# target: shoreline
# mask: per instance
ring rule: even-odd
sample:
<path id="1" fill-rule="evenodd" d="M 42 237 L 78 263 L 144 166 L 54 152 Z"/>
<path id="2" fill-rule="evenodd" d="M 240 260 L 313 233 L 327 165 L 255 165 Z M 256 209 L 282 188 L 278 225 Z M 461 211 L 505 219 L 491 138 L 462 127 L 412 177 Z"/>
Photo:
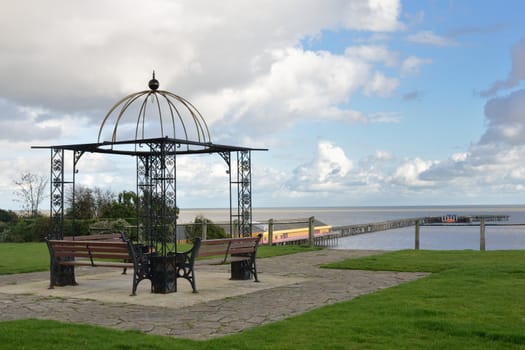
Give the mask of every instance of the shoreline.
<path id="1" fill-rule="evenodd" d="M 371 207 L 367 206 L 325 207 L 294 207 L 252 208 L 252 217 L 254 222 L 265 223 L 270 219 L 279 220 L 292 220 L 300 218 L 307 218 L 313 216 L 318 220 L 328 225 L 335 226 L 340 226 L 381 222 L 385 221 L 418 217 L 439 216 L 452 214 L 470 216 L 490 214 L 502 214 L 511 215 L 509 223 L 525 223 L 525 205 L 470 205 L 466 206 L 452 205 L 446 206 L 439 205 L 435 206 L 383 206 Z M 229 222 L 229 208 L 189 208 L 180 210 L 178 223 L 192 223 L 198 214 L 216 223 L 221 222 L 225 223 Z"/>

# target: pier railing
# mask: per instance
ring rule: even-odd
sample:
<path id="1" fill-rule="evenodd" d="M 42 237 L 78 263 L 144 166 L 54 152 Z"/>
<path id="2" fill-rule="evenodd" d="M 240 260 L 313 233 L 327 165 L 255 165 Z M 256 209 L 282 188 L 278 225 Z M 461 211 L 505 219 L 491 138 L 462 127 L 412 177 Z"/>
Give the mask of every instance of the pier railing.
<path id="1" fill-rule="evenodd" d="M 414 249 L 419 251 L 420 247 L 420 234 L 421 226 L 443 226 L 447 227 L 454 226 L 452 227 L 473 226 L 479 226 L 479 251 L 486 251 L 486 226 L 498 226 L 496 227 L 504 226 L 525 226 L 525 224 L 515 223 L 496 223 L 494 222 L 508 220 L 508 216 L 503 216 L 499 215 L 495 216 L 488 215 L 486 216 L 477 216 L 475 221 L 468 223 L 444 223 L 440 224 L 434 223 L 425 223 L 424 220 L 417 220 L 415 224 L 415 228 Z"/>
<path id="2" fill-rule="evenodd" d="M 421 220 L 421 218 L 408 218 L 406 219 L 397 219 L 373 223 L 351 224 L 353 225 L 336 226 L 332 227 L 332 232 L 338 232 L 341 237 L 351 236 L 353 235 L 369 233 L 394 229 L 412 226 L 416 225 L 416 221 Z"/>

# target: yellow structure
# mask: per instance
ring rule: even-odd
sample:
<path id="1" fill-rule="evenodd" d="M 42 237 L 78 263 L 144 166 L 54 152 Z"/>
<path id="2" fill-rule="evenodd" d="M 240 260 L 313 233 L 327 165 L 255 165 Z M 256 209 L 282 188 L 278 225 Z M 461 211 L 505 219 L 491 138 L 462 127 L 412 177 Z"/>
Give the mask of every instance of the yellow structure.
<path id="1" fill-rule="evenodd" d="M 273 223 L 273 228 L 272 243 L 275 244 L 291 243 L 297 241 L 308 240 L 309 236 L 309 229 L 307 221 L 286 223 L 282 220 Z M 314 236 L 316 237 L 331 233 L 332 226 L 326 224 L 320 221 L 316 220 L 314 222 Z M 267 224 L 263 227 L 257 226 L 261 230 L 257 230 L 254 226 L 254 231 L 259 231 L 254 233 L 254 235 L 261 233 L 263 236 L 260 244 L 268 244 L 269 240 L 269 224 Z"/>

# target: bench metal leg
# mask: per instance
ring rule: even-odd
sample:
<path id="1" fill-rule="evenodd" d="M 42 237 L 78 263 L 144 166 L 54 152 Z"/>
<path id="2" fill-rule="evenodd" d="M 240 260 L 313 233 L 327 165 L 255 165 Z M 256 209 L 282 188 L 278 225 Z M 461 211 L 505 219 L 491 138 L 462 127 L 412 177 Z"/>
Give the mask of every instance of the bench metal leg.
<path id="1" fill-rule="evenodd" d="M 252 272 L 254 276 L 254 282 L 261 282 L 258 280 L 256 264 L 255 260 L 254 260 L 251 265 L 252 267 Z"/>
<path id="2" fill-rule="evenodd" d="M 183 278 L 187 280 L 190 284 L 192 288 L 192 292 L 194 293 L 198 293 L 196 286 L 195 273 L 193 267 L 188 264 L 181 263 L 177 265 L 176 278 Z"/>
<path id="3" fill-rule="evenodd" d="M 136 290 L 139 282 L 136 277 L 134 277 L 133 282 L 132 292 L 130 296 L 136 296 Z"/>
<path id="4" fill-rule="evenodd" d="M 53 263 L 50 270 L 50 289 L 54 289 L 55 285 L 56 286 L 78 285 L 75 278 L 75 271 L 74 266 L 70 265 L 62 265 L 57 262 Z"/>

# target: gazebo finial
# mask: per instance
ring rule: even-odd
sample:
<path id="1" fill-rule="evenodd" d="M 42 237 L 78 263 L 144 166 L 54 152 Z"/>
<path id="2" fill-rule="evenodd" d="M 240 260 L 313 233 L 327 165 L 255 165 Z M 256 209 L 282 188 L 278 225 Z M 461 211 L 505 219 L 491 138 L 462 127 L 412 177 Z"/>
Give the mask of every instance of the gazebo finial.
<path id="1" fill-rule="evenodd" d="M 151 90 L 156 91 L 159 87 L 159 81 L 155 79 L 155 71 L 153 70 L 152 79 L 149 81 L 148 85 Z"/>

